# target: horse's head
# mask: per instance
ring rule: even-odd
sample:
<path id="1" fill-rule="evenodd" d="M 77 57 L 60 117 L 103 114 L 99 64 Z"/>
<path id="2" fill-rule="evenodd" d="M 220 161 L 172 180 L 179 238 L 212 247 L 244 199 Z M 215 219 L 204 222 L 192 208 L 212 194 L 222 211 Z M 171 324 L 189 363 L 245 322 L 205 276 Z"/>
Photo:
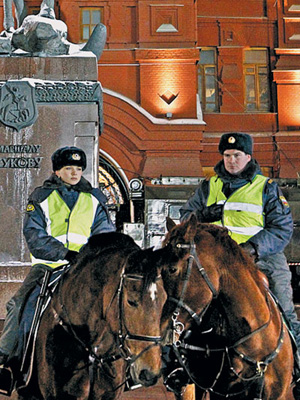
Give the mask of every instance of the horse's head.
<path id="1" fill-rule="evenodd" d="M 156 383 L 160 375 L 161 363 L 161 350 L 160 346 L 161 338 L 160 324 L 163 307 L 167 297 L 163 284 L 161 274 L 161 270 L 154 261 L 152 263 L 153 249 L 135 251 L 128 258 L 123 278 L 121 309 L 122 330 L 122 334 L 125 339 L 125 346 L 131 355 L 132 361 L 130 371 L 134 381 L 145 386 L 150 386 Z"/>
<path id="2" fill-rule="evenodd" d="M 167 219 L 167 226 L 169 230 L 163 242 L 163 247 L 159 250 L 161 259 L 163 281 L 168 296 L 168 300 L 165 304 L 162 321 L 162 326 L 165 330 L 171 319 L 173 322 L 173 328 L 182 329 L 182 324 L 187 328 L 193 321 L 199 324 L 202 316 L 213 297 L 216 297 L 218 293 L 220 276 L 217 263 L 218 249 L 213 236 L 206 224 L 198 224 L 195 216 L 193 216 L 186 222 L 176 225 L 169 219 Z"/>
<path id="3" fill-rule="evenodd" d="M 80 284 L 88 286 L 87 294 L 82 306 L 85 316 L 91 319 L 91 315 L 95 316 L 99 325 L 98 315 L 103 315 L 101 322 L 107 325 L 106 337 L 100 334 L 101 341 L 95 334 L 94 329 L 90 336 L 95 335 L 100 344 L 99 353 L 103 357 L 113 351 L 125 361 L 127 367 L 130 367 L 131 374 L 135 383 L 147 386 L 155 384 L 160 376 L 161 362 L 161 337 L 160 324 L 163 307 L 167 297 L 161 275 L 161 267 L 151 259 L 154 253 L 152 249 L 142 250 L 129 235 L 115 232 L 99 234 L 92 237 L 86 247 L 82 252 L 79 262 L 74 266 L 70 275 L 73 279 L 70 285 L 73 290 L 75 275 Z M 113 339 L 113 349 L 110 347 Z M 95 309 L 92 314 L 91 306 Z M 78 291 L 73 295 L 78 296 Z"/>
<path id="4" fill-rule="evenodd" d="M 162 274 L 168 297 L 163 316 L 163 323 L 171 322 L 173 336 L 167 339 L 175 345 L 175 356 L 188 376 L 203 392 L 210 393 L 212 398 L 230 397 L 249 398 L 249 393 L 265 391 L 269 398 L 279 398 L 287 398 L 290 390 L 291 372 L 289 338 L 284 339 L 284 324 L 281 316 L 266 289 L 265 277 L 257 268 L 253 261 L 231 237 L 225 229 L 211 224 L 199 224 L 192 216 L 190 220 L 176 226 L 168 220 L 170 230 L 166 236 L 160 254 L 163 268 Z M 176 387 L 180 385 L 182 375 L 173 370 L 167 377 L 167 382 Z M 274 385 L 274 376 L 281 378 L 288 385 Z M 282 368 L 283 360 L 287 361 L 287 368 Z M 264 368 L 258 372 L 257 366 L 263 364 Z M 196 322 L 189 328 L 190 321 Z M 263 386 L 256 384 L 263 381 Z M 184 333 L 178 336 L 184 328 Z M 187 378 L 183 376 L 184 384 Z"/>

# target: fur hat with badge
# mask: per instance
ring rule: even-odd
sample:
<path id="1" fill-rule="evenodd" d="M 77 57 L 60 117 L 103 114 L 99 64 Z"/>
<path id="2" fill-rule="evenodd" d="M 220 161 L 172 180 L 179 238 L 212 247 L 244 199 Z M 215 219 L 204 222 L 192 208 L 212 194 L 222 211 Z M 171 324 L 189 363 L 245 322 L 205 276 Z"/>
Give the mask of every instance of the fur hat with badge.
<path id="1" fill-rule="evenodd" d="M 82 167 L 83 172 L 86 168 L 86 156 L 84 151 L 76 147 L 72 146 L 71 147 L 65 146 L 67 147 L 60 148 L 54 152 L 51 158 L 53 167 L 53 171 L 57 171 L 66 166 L 77 166 Z"/>
<path id="2" fill-rule="evenodd" d="M 238 150 L 242 151 L 247 154 L 252 155 L 253 149 L 253 142 L 252 138 L 249 134 L 236 132 L 231 132 L 233 133 L 227 133 L 222 135 L 219 144 L 219 151 L 222 155 L 223 154 L 225 150 L 232 150 L 230 149 Z"/>

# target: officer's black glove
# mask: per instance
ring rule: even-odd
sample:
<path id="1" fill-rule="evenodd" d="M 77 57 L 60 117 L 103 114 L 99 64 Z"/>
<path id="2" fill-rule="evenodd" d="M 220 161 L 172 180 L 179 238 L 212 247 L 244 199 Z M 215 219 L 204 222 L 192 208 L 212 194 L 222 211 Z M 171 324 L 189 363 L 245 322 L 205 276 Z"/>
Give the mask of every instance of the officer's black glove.
<path id="1" fill-rule="evenodd" d="M 222 205 L 213 204 L 208 207 L 205 207 L 201 212 L 200 210 L 197 214 L 197 216 L 200 222 L 213 222 L 221 220 L 222 218 L 223 205 Z"/>
<path id="2" fill-rule="evenodd" d="M 68 251 L 65 256 L 65 258 L 71 265 L 76 263 L 77 258 L 78 254 L 78 252 L 72 250 L 68 250 Z"/>
<path id="3" fill-rule="evenodd" d="M 240 247 L 247 252 L 249 256 L 253 259 L 254 262 L 256 262 L 258 261 L 258 257 L 257 250 L 255 246 L 255 245 L 250 242 L 245 242 L 240 244 Z"/>

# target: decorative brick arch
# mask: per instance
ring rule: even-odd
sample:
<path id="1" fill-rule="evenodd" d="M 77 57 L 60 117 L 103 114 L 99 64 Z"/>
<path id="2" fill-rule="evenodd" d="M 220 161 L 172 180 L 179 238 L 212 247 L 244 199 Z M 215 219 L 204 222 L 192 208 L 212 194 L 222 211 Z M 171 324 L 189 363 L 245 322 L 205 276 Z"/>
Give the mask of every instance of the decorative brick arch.
<path id="1" fill-rule="evenodd" d="M 151 116 L 148 112 L 128 98 L 105 88 L 103 92 L 104 128 L 99 141 L 99 147 L 117 161 L 124 171 L 129 179 L 138 176 L 145 178 L 155 178 L 161 175 L 168 176 L 199 176 L 202 171 L 200 160 L 200 153 L 202 149 L 202 139 L 205 126 L 200 116 L 196 119 L 184 119 L 170 120 Z"/>

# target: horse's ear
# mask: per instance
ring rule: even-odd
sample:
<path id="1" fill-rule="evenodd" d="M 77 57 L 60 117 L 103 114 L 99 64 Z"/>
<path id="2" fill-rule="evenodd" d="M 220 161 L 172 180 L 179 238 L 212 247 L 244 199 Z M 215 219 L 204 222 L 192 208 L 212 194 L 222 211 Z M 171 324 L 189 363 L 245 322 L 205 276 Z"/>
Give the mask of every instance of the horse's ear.
<path id="1" fill-rule="evenodd" d="M 185 236 L 185 238 L 188 242 L 189 241 L 193 240 L 195 236 L 197 231 L 197 227 L 198 221 L 196 216 L 193 212 L 190 217 L 188 221 L 187 228 Z"/>
<path id="2" fill-rule="evenodd" d="M 169 232 L 176 224 L 171 218 L 167 216 L 166 219 L 166 223 L 167 231 Z"/>
<path id="3" fill-rule="evenodd" d="M 151 255 L 154 251 L 154 246 L 147 248 L 142 250 L 143 253 L 147 255 Z"/>

